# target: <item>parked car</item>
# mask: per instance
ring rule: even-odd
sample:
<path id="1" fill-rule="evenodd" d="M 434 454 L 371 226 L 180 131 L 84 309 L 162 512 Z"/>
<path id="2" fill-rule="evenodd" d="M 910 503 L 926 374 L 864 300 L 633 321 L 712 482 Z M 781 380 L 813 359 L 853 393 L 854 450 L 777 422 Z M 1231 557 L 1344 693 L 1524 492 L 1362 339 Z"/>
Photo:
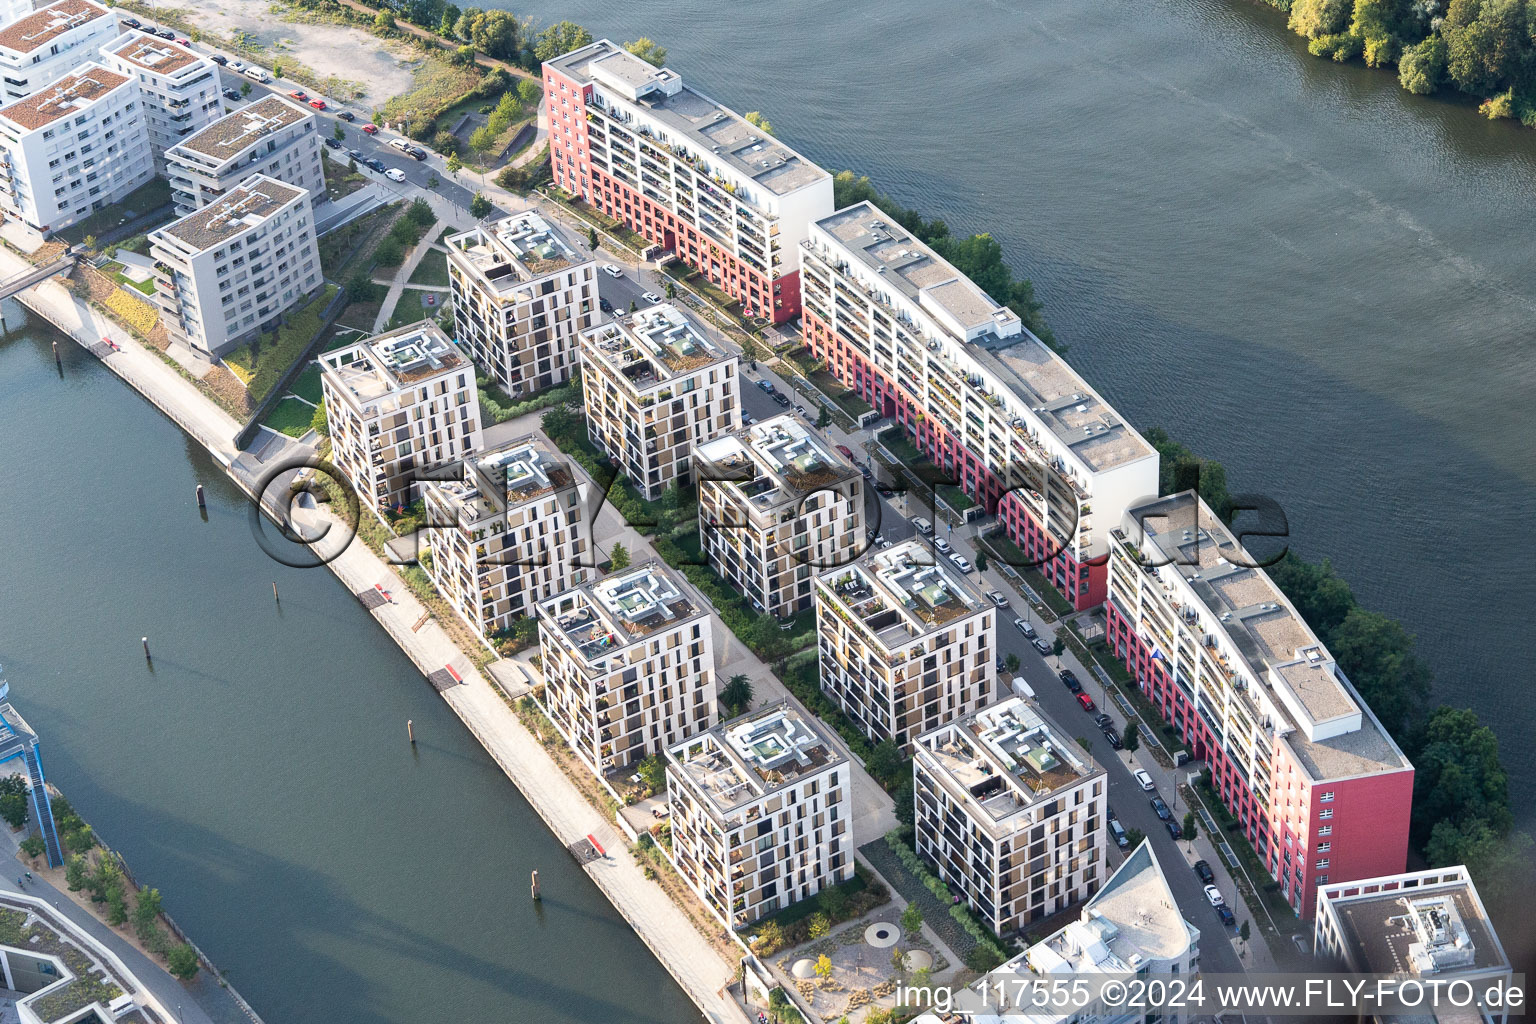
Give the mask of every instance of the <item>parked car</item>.
<path id="1" fill-rule="evenodd" d="M 175 41 L 180 45 L 185 46 L 190 46 L 191 44 L 189 39 L 184 37 L 177 37 Z"/>
<path id="2" fill-rule="evenodd" d="M 312 108 L 323 111 L 327 109 L 327 103 L 322 99 L 317 98 L 309 100 L 309 104 Z"/>
<path id="3" fill-rule="evenodd" d="M 243 73 L 248 66 L 242 61 L 237 59 L 229 62 L 227 66 L 229 70 L 238 73 Z"/>
<path id="4" fill-rule="evenodd" d="M 336 116 L 342 120 L 349 122 L 353 122 L 355 119 L 355 115 L 350 111 L 343 110 L 343 111 L 338 112 Z"/>
<path id="5" fill-rule="evenodd" d="M 1123 849 L 1129 847 L 1129 838 L 1125 830 L 1117 820 L 1110 819 L 1108 827 L 1118 847 Z"/>
<path id="6" fill-rule="evenodd" d="M 140 28 L 142 23 L 135 18 L 129 17 L 123 19 L 123 24 L 135 29 Z"/>
<path id="7" fill-rule="evenodd" d="M 755 382 L 757 386 L 766 393 L 772 394 L 775 390 L 775 385 L 770 381 L 766 379 L 760 379 Z"/>
<path id="8" fill-rule="evenodd" d="M 1048 656 L 1051 652 L 1051 645 L 1039 636 L 1031 638 L 1031 644 L 1037 652 L 1043 656 Z"/>
<path id="9" fill-rule="evenodd" d="M 599 302 L 600 310 L 605 313 L 609 313 L 613 312 L 613 308 L 612 304 L 609 300 L 600 297 Z"/>
<path id="10" fill-rule="evenodd" d="M 775 391 L 772 395 L 774 401 L 782 407 L 788 408 L 791 404 L 790 399 L 782 393 Z"/>
<path id="11" fill-rule="evenodd" d="M 615 279 L 621 278 L 624 275 L 620 267 L 610 263 L 606 263 L 601 266 L 601 270 L 606 274 Z"/>
<path id="12" fill-rule="evenodd" d="M 208 59 L 221 66 L 226 66 L 228 63 L 228 58 L 220 54 L 211 54 Z"/>
<path id="13" fill-rule="evenodd" d="M 1214 874 L 1207 861 L 1202 859 L 1198 861 L 1193 865 L 1193 869 L 1200 881 L 1207 885 L 1214 883 L 1215 879 Z"/>
<path id="14" fill-rule="evenodd" d="M 741 422 L 743 426 L 749 426 L 756 422 L 755 418 L 750 413 L 743 412 L 741 415 Z"/>
<path id="15" fill-rule="evenodd" d="M 1224 926 L 1231 927 L 1235 927 L 1236 922 L 1234 914 L 1228 906 L 1224 904 L 1216 908 L 1217 913 Z"/>
<path id="16" fill-rule="evenodd" d="M 397 168 L 389 168 L 384 173 L 387 179 L 397 182 L 403 182 L 407 179 L 404 172 Z"/>
<path id="17" fill-rule="evenodd" d="M 1070 670 L 1063 669 L 1057 674 L 1065 686 L 1074 694 L 1079 694 L 1083 691 L 1081 685 L 1074 673 Z M 1043 640 L 1036 642 L 1043 643 Z"/>
<path id="18" fill-rule="evenodd" d="M 172 31 L 168 29 L 163 29 L 155 34 L 160 38 L 174 41 L 176 38 L 176 34 Z"/>
<path id="19" fill-rule="evenodd" d="M 425 161 L 429 155 L 426 150 L 418 146 L 411 146 L 406 150 L 406 154 L 419 161 Z"/>
<path id="20" fill-rule="evenodd" d="M 842 444 L 838 444 L 833 447 L 843 456 L 850 461 L 855 461 L 855 457 L 854 452 L 847 446 Z"/>
<path id="21" fill-rule="evenodd" d="M 997 590 L 987 591 L 986 595 L 996 607 L 1003 608 L 1008 607 L 1008 600 L 1006 596 Z"/>
<path id="22" fill-rule="evenodd" d="M 289 91 L 288 95 L 292 98 L 301 102 L 308 99 L 307 93 L 302 90 Z"/>
<path id="23" fill-rule="evenodd" d="M 919 533 L 925 535 L 931 535 L 933 532 L 933 524 L 927 519 L 920 516 L 912 517 L 911 521 Z"/>
<path id="24" fill-rule="evenodd" d="M 367 134 L 372 135 L 376 135 L 379 130 L 376 125 L 369 123 L 362 126 L 361 130 Z"/>
<path id="25" fill-rule="evenodd" d="M 366 158 L 365 154 L 361 151 L 356 149 L 349 149 L 346 154 L 353 160 L 360 162 L 364 162 Z"/>
<path id="26" fill-rule="evenodd" d="M 1171 837 L 1176 841 L 1182 839 L 1182 830 L 1178 822 L 1169 820 L 1165 822 L 1165 826 Z"/>
<path id="27" fill-rule="evenodd" d="M 222 93 L 224 97 L 232 101 L 239 101 L 242 97 L 238 90 L 231 88 L 225 88 Z"/>
<path id="28" fill-rule="evenodd" d="M 1076 696 L 1077 701 L 1084 711 L 1091 713 L 1097 712 L 1097 708 L 1095 703 L 1090 696 L 1084 693 L 1077 693 Z"/>
<path id="29" fill-rule="evenodd" d="M 324 144 L 329 148 L 333 149 L 338 149 L 342 148 L 342 143 L 333 137 L 324 139 Z"/>
<path id="30" fill-rule="evenodd" d="M 1224 899 L 1218 888 L 1214 885 L 1208 884 L 1204 886 L 1204 894 L 1212 907 L 1224 905 Z"/>
<path id="31" fill-rule="evenodd" d="M 1101 713 L 1095 716 L 1095 724 L 1102 729 L 1111 728 L 1113 724 L 1111 717 L 1107 714 Z"/>
<path id="32" fill-rule="evenodd" d="M 1144 770 L 1138 769 L 1132 775 L 1142 789 L 1149 792 L 1155 790 L 1155 785 L 1149 774 Z"/>
<path id="33" fill-rule="evenodd" d="M 1112 821 L 1118 820 L 1118 815 L 1112 807 L 1106 805 L 1106 819 Z"/>
<path id="34" fill-rule="evenodd" d="M 1159 818 L 1164 821 L 1172 821 L 1172 814 L 1166 803 L 1157 796 L 1150 797 L 1150 804 Z"/>
<path id="35" fill-rule="evenodd" d="M 972 563 L 962 555 L 953 551 L 948 556 L 951 562 L 964 573 L 970 573 L 974 568 Z"/>
<path id="36" fill-rule="evenodd" d="M 662 296 L 650 291 L 646 291 L 641 293 L 641 298 L 647 302 L 653 304 L 658 304 L 664 301 Z"/>
<path id="37" fill-rule="evenodd" d="M 1034 633 L 1033 627 L 1022 618 L 1015 618 L 1012 623 L 1025 637 L 1032 637 Z"/>
<path id="38" fill-rule="evenodd" d="M 397 138 L 389 140 L 388 145 L 401 151 L 405 151 L 409 144 L 407 141 L 401 138 Z"/>
<path id="39" fill-rule="evenodd" d="M 365 165 L 376 172 L 381 173 L 387 170 L 386 166 L 378 158 L 370 157 L 365 160 Z"/>
<path id="40" fill-rule="evenodd" d="M 271 81 L 271 76 L 267 71 L 259 67 L 252 66 L 245 69 L 243 73 L 247 78 L 264 84 Z"/>
<path id="41" fill-rule="evenodd" d="M 1102 727 L 1101 731 L 1106 740 L 1114 750 L 1119 750 L 1123 749 L 1124 744 L 1122 739 L 1113 727 Z"/>
<path id="42" fill-rule="evenodd" d="M 949 554 L 953 549 L 949 542 L 944 537 L 936 537 L 933 542 L 935 549 L 944 554 Z"/>

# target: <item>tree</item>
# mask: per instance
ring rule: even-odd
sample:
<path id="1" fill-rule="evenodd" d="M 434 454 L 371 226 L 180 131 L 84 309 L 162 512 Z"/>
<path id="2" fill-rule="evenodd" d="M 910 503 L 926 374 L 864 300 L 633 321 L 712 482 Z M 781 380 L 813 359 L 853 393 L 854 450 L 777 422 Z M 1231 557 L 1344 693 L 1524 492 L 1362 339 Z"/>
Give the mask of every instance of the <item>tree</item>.
<path id="1" fill-rule="evenodd" d="M 122 886 L 118 884 L 111 887 L 107 893 L 107 919 L 109 924 L 115 927 L 120 926 L 128 921 L 128 913 Z"/>
<path id="2" fill-rule="evenodd" d="M 480 220 L 490 214 L 493 208 L 491 202 L 482 193 L 476 192 L 471 201 L 470 210 L 473 217 Z"/>
<path id="3" fill-rule="evenodd" d="M 610 571 L 617 571 L 627 568 L 631 563 L 631 555 L 622 543 L 615 543 L 612 547 L 610 554 Z"/>
<path id="4" fill-rule="evenodd" d="M 382 267 L 397 267 L 403 262 L 404 252 L 402 245 L 398 240 L 392 237 L 385 237 L 375 249 L 374 256 L 376 264 Z"/>
<path id="5" fill-rule="evenodd" d="M 652 755 L 640 761 L 637 771 L 648 788 L 654 793 L 660 793 L 666 789 L 666 761 L 659 755 Z"/>
<path id="6" fill-rule="evenodd" d="M 346 137 L 345 129 L 339 121 L 333 128 L 333 137 L 337 142 L 345 141 Z"/>
<path id="7" fill-rule="evenodd" d="M 456 174 L 461 170 L 463 165 L 457 154 L 449 154 L 445 164 L 446 170 L 451 174 Z"/>
<path id="8" fill-rule="evenodd" d="M 1291 601 L 1308 624 L 1324 638 L 1331 636 L 1355 605 L 1355 598 L 1347 582 L 1339 576 L 1329 560 L 1312 564 L 1288 551 L 1280 560 L 1268 568 L 1269 575 Z"/>
<path id="9" fill-rule="evenodd" d="M 466 43 L 455 48 L 451 59 L 452 63 L 462 67 L 469 67 L 475 63 L 475 47 Z"/>
<path id="10" fill-rule="evenodd" d="M 142 938 L 147 938 L 154 934 L 157 924 L 157 920 L 163 909 L 160 891 L 154 888 L 139 889 L 132 915 L 134 926 L 137 934 Z"/>
<path id="11" fill-rule="evenodd" d="M 526 106 L 531 106 L 539 100 L 542 91 L 540 85 L 534 79 L 522 79 L 517 82 L 516 93 L 519 101 Z"/>
<path id="12" fill-rule="evenodd" d="M 21 852 L 26 856 L 34 859 L 42 856 L 45 851 L 45 843 L 40 835 L 29 835 L 19 843 Z"/>
<path id="13" fill-rule="evenodd" d="M 916 903 L 909 903 L 902 913 L 900 920 L 900 924 L 904 932 L 910 935 L 919 934 L 923 920 L 921 910 Z"/>
<path id="14" fill-rule="evenodd" d="M 466 7 L 461 12 L 454 25 L 451 35 L 455 38 L 468 42 L 472 37 L 473 29 L 477 19 L 485 13 L 476 7 Z"/>
<path id="15" fill-rule="evenodd" d="M 243 97 L 248 97 L 252 90 L 252 85 L 250 81 L 242 81 L 240 87 L 240 92 Z"/>
<path id="16" fill-rule="evenodd" d="M 1004 658 L 1004 668 L 1010 674 L 1016 674 L 1019 670 L 1021 663 L 1017 654 L 1011 652 Z"/>
<path id="17" fill-rule="evenodd" d="M 379 10 L 375 16 L 373 23 L 374 29 L 379 32 L 390 32 L 395 30 L 396 26 L 395 20 L 390 12 L 386 10 Z"/>
<path id="18" fill-rule="evenodd" d="M 667 50 L 648 37 L 642 37 L 636 40 L 625 44 L 625 48 L 631 53 L 657 67 L 661 67 L 666 63 Z"/>
<path id="19" fill-rule="evenodd" d="M 1489 727 L 1482 725 L 1474 711 L 1441 706 L 1431 716 L 1416 738 L 1413 820 L 1414 844 L 1423 846 L 1438 823 L 1449 821 L 1459 826 L 1466 821 L 1481 820 L 1499 835 L 1505 834 L 1513 822 L 1509 807 L 1508 776 L 1500 761 L 1497 738 Z"/>
<path id="20" fill-rule="evenodd" d="M 1241 923 L 1238 934 L 1240 939 L 1246 944 L 1250 939 L 1250 921 L 1246 919 Z"/>
<path id="21" fill-rule="evenodd" d="M 97 237 L 93 234 L 87 234 L 82 240 L 82 244 L 85 249 L 92 252 L 96 251 L 98 243 Z"/>
<path id="22" fill-rule="evenodd" d="M 670 280 L 668 280 L 665 285 L 665 294 L 667 298 L 672 299 L 676 298 L 677 294 L 676 284 Z"/>
<path id="23" fill-rule="evenodd" d="M 717 700 L 722 710 L 722 716 L 728 718 L 744 713 L 750 707 L 753 696 L 753 687 L 748 674 L 736 674 L 731 677 L 717 695 Z"/>
<path id="24" fill-rule="evenodd" d="M 475 48 L 494 58 L 504 59 L 516 56 L 520 48 L 519 27 L 516 17 L 508 11 L 497 9 L 483 11 L 472 24 L 469 40 Z"/>
<path id="25" fill-rule="evenodd" d="M 1423 705 L 1429 694 L 1431 671 L 1413 652 L 1413 639 L 1396 620 L 1356 606 L 1327 640 L 1338 662 L 1390 734 L 1398 734 L 1408 723 L 1416 708 Z"/>
<path id="26" fill-rule="evenodd" d="M 887 788 L 899 781 L 905 763 L 899 746 L 892 739 L 885 739 L 873 747 L 864 765 L 869 774 Z"/>
<path id="27" fill-rule="evenodd" d="M 490 123 L 478 127 L 470 136 L 469 141 L 470 147 L 483 158 L 491 150 L 495 147 L 498 134 Z"/>
<path id="28" fill-rule="evenodd" d="M 590 250 L 596 250 L 598 247 L 598 238 L 595 228 L 589 226 L 588 235 L 588 245 Z"/>
<path id="29" fill-rule="evenodd" d="M 815 424 L 816 428 L 820 430 L 825 430 L 831 423 L 831 413 L 825 404 L 819 406 L 817 418 Z"/>
<path id="30" fill-rule="evenodd" d="M 1135 752 L 1139 747 L 1139 722 L 1135 721 L 1131 721 L 1127 723 L 1124 734 L 1122 738 L 1124 747 L 1128 752 Z"/>
<path id="31" fill-rule="evenodd" d="M 1533 885 L 1531 858 L 1533 842 L 1530 836 L 1522 832 L 1503 837 L 1486 822 L 1479 819 L 1471 819 L 1460 824 L 1447 820 L 1436 824 L 1425 849 L 1425 855 L 1431 867 L 1465 864 L 1476 880 L 1479 892 L 1489 906 L 1507 906 L 1516 902 Z"/>
<path id="32" fill-rule="evenodd" d="M 461 15 L 460 9 L 452 3 L 445 3 L 438 26 L 438 33 L 444 37 L 453 38 L 455 27 Z"/>
<path id="33" fill-rule="evenodd" d="M 0 817 L 14 829 L 21 829 L 28 819 L 28 787 L 26 782 L 20 775 L 9 775 L 0 780 Z"/>
<path id="34" fill-rule="evenodd" d="M 591 34 L 584 28 L 567 19 L 550 26 L 540 33 L 534 46 L 534 55 L 539 62 L 552 60 L 566 53 L 587 45 L 593 41 Z"/>
<path id="35" fill-rule="evenodd" d="M 1290 9 L 1289 26 L 1291 30 L 1310 39 L 1342 32 L 1346 26 L 1353 6 L 1350 0 L 1295 0 Z"/>
<path id="36" fill-rule="evenodd" d="M 818 907 L 833 921 L 843 920 L 847 916 L 849 909 L 849 897 L 842 888 L 834 886 L 821 890 L 817 898 Z"/>
<path id="37" fill-rule="evenodd" d="M 761 112 L 755 111 L 751 111 L 743 115 L 745 120 L 749 123 L 755 126 L 768 135 L 773 135 L 774 131 L 771 123 Z"/>
<path id="38" fill-rule="evenodd" d="M 987 567 L 987 556 L 984 550 L 977 550 L 975 558 L 975 567 L 977 572 L 985 571 Z"/>
<path id="39" fill-rule="evenodd" d="M 1462 27 L 1454 27 L 1449 11 L 1444 28 L 1448 46 L 1447 70 L 1450 78 L 1463 90 L 1478 96 L 1489 96 L 1508 83 L 1526 76 L 1525 68 L 1530 62 L 1530 37 L 1526 28 L 1527 18 L 1524 0 L 1490 0 L 1480 5 L 1474 21 Z"/>
<path id="40" fill-rule="evenodd" d="M 1065 642 L 1061 637 L 1057 636 L 1052 642 L 1051 649 L 1053 655 L 1057 660 L 1058 669 L 1060 666 L 1060 660 L 1065 648 Z"/>
<path id="41" fill-rule="evenodd" d="M 66 863 L 66 885 L 72 891 L 79 891 L 87 884 L 87 876 L 85 860 L 81 854 L 71 854 Z"/>
<path id="42" fill-rule="evenodd" d="M 830 932 L 831 923 L 826 914 L 818 912 L 813 914 L 808 918 L 807 929 L 810 938 L 817 939 L 824 937 Z"/>
<path id="43" fill-rule="evenodd" d="M 1131 827 L 1127 827 L 1126 833 L 1128 844 L 1128 848 L 1133 850 L 1143 842 L 1145 838 L 1145 834 L 1138 829 Z"/>
<path id="44" fill-rule="evenodd" d="M 1188 843 L 1192 844 L 1198 836 L 1198 828 L 1195 813 L 1191 810 L 1187 810 L 1182 822 L 1182 829 L 1185 838 Z"/>
<path id="45" fill-rule="evenodd" d="M 198 972 L 200 965 L 196 954 L 189 944 L 178 944 L 170 949 L 167 953 L 168 968 L 173 975 L 183 981 L 190 981 Z"/>
<path id="46" fill-rule="evenodd" d="M 311 421 L 311 428 L 321 437 L 330 437 L 327 412 L 323 401 L 316 406 Z"/>
<path id="47" fill-rule="evenodd" d="M 432 148 L 446 156 L 457 154 L 460 149 L 460 140 L 452 132 L 445 130 L 438 130 L 432 138 Z"/>
<path id="48" fill-rule="evenodd" d="M 278 78 L 283 77 L 283 66 L 281 62 L 274 62 L 273 71 L 273 75 Z"/>

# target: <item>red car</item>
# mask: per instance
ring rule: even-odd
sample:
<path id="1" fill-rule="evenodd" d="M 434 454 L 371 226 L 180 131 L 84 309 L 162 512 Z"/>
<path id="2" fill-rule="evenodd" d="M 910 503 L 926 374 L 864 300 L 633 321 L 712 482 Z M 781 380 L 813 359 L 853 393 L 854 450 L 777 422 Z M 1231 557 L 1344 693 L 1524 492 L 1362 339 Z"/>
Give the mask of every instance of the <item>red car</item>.
<path id="1" fill-rule="evenodd" d="M 1092 712 L 1096 711 L 1096 706 L 1092 699 L 1086 694 L 1080 692 L 1077 696 L 1077 700 L 1080 705 L 1085 711 Z"/>
<path id="2" fill-rule="evenodd" d="M 178 37 L 175 41 L 180 45 L 185 46 L 190 46 L 190 40 L 182 37 Z"/>
<path id="3" fill-rule="evenodd" d="M 368 134 L 373 135 L 377 134 L 378 130 L 379 130 L 377 126 L 372 124 L 366 124 L 362 126 L 362 131 Z"/>
<path id="4" fill-rule="evenodd" d="M 839 444 L 835 446 L 835 447 L 838 452 L 851 461 L 854 459 L 854 454 L 852 450 L 845 445 Z"/>
<path id="5" fill-rule="evenodd" d="M 296 90 L 289 93 L 290 97 L 300 101 L 304 101 L 308 99 L 307 93 L 301 90 Z"/>
<path id="6" fill-rule="evenodd" d="M 310 106 L 318 110 L 323 110 L 327 109 L 327 105 L 325 101 L 317 98 L 309 101 Z"/>

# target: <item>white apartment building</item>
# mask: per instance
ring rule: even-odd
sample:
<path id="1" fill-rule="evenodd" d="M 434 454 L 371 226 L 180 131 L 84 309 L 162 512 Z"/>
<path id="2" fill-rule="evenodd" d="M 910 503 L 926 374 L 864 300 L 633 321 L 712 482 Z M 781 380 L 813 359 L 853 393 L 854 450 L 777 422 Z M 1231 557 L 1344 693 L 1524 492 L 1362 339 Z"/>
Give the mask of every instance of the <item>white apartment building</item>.
<path id="1" fill-rule="evenodd" d="M 322 355 L 322 390 L 332 441 L 332 459 L 356 488 L 361 504 L 376 511 L 411 504 L 419 495 L 428 470 L 441 469 L 477 453 L 482 446 L 479 404 L 472 366 L 432 321 L 422 321 Z"/>
<path id="2" fill-rule="evenodd" d="M 851 831 L 851 769 L 824 732 L 825 727 L 784 702 L 745 714 L 671 747 L 667 769 L 672 828 L 671 860 L 686 882 L 729 927 L 736 929 L 853 877 L 855 844 Z"/>
<path id="3" fill-rule="evenodd" d="M 187 214 L 206 205 L 255 172 L 310 191 L 314 203 L 327 198 L 317 120 L 313 110 L 271 93 L 258 100 L 212 121 L 206 127 L 184 138 L 165 152 L 166 172 L 178 214 Z"/>
<path id="4" fill-rule="evenodd" d="M 1198 971 L 1200 931 L 1183 917 L 1149 841 L 1143 840 L 1083 907 L 1079 917 L 955 996 L 954 1009 L 970 1024 L 1186 1024 L 1202 1014 L 1189 1014 L 1186 1007 L 1152 1011 L 1124 998 L 1126 978 L 1170 984 Z M 941 1024 L 941 1017 L 930 1012 L 917 1017 L 912 1024 Z M 1074 996 L 1063 1006 L 1062 991 Z"/>
<path id="5" fill-rule="evenodd" d="M 696 447 L 701 543 L 710 565 L 762 612 L 784 617 L 813 606 L 813 578 L 826 569 L 848 564 L 869 546 L 864 531 L 864 480 L 858 470 L 793 415 L 785 414 L 757 423 Z"/>
<path id="6" fill-rule="evenodd" d="M 1017 317 L 872 204 L 863 202 L 815 222 L 800 249 L 806 342 L 834 374 L 887 417 L 896 418 L 930 460 L 950 471 L 968 495 L 996 511 L 1014 540 L 1078 609 L 1104 600 L 1104 566 L 1109 534 L 1130 504 L 1158 493 L 1158 453 L 1061 358 L 1025 328 Z"/>
<path id="7" fill-rule="evenodd" d="M 566 461 L 540 434 L 530 434 L 465 458 L 461 465 L 436 473 L 422 487 L 427 519 L 427 553 L 423 564 L 439 590 L 484 640 L 538 614 L 538 603 L 586 582 L 591 548 L 585 510 L 586 484 L 578 481 Z"/>
<path id="8" fill-rule="evenodd" d="M 1476 997 L 1476 1006 L 1416 1014 L 1361 1014 L 1382 1022 L 1419 1023 L 1434 1018 L 1471 1024 L 1506 1024 L 1511 1012 L 1507 1001 L 1488 998 L 1491 989 L 1509 986 L 1514 972 L 1466 866 L 1451 866 L 1326 885 L 1318 887 L 1313 946 L 1320 970 L 1361 975 L 1400 975 L 1429 986 L 1453 986 Z"/>
<path id="9" fill-rule="evenodd" d="M 281 314 L 317 291 L 323 283 L 308 192 L 262 175 L 253 175 L 211 204 L 150 233 L 150 255 L 155 260 L 156 300 L 170 334 L 212 360 L 276 324 Z"/>
<path id="10" fill-rule="evenodd" d="M 580 344 L 583 388 L 589 437 L 648 500 L 656 500 L 674 480 L 684 485 L 691 483 L 694 446 L 741 427 L 737 372 L 738 358 L 714 339 L 698 321 L 670 303 L 652 306 L 601 324 L 583 333 Z"/>
<path id="11" fill-rule="evenodd" d="M 605 38 L 543 64 L 553 173 L 556 185 L 581 197 L 695 267 L 742 304 L 745 313 L 783 323 L 799 311 L 798 247 L 810 223 L 834 211 L 831 175 L 744 118 L 685 84 L 674 70 L 654 67 Z"/>
<path id="12" fill-rule="evenodd" d="M 85 64 L 73 73 L 0 110 L 0 210 L 45 235 L 63 229 L 122 199 L 153 177 L 154 167 L 145 125 L 142 99 L 136 82 L 97 64 Z"/>
<path id="13" fill-rule="evenodd" d="M 815 588 L 821 688 L 874 744 L 890 738 L 907 753 L 918 734 L 973 712 L 993 700 L 996 684 L 996 609 L 947 558 L 936 558 L 929 542 L 915 538 L 886 549 L 872 549 L 851 564 L 830 569 L 818 575 Z"/>
<path id="14" fill-rule="evenodd" d="M 516 399 L 567 381 L 576 365 L 579 333 L 596 324 L 600 315 L 595 260 L 584 256 L 537 212 L 529 211 L 446 238 L 456 337 L 478 367 Z"/>
<path id="15" fill-rule="evenodd" d="M 917 852 L 949 887 L 967 901 L 987 927 L 1004 936 L 1094 895 L 1104 883 L 1107 857 L 1106 823 L 1107 777 L 1067 732 L 1045 719 L 1035 704 L 1015 695 L 918 737 L 914 747 L 915 835 Z"/>
<path id="16" fill-rule="evenodd" d="M 32 13 L 34 6 L 32 0 L 0 0 L 0 27 L 8 25 Z"/>
<path id="17" fill-rule="evenodd" d="M 602 775 L 630 770 L 630 766 L 711 727 L 718 711 L 709 607 L 683 578 L 657 561 L 650 561 L 569 590 L 538 604 L 545 708 L 570 745 L 593 772 Z"/>
<path id="18" fill-rule="evenodd" d="M 165 152 L 184 138 L 208 125 L 222 115 L 222 103 L 216 63 L 174 42 L 161 39 L 139 30 L 122 34 L 102 47 L 100 60 L 106 66 L 137 81 L 144 102 L 149 139 L 158 171 L 166 170 Z"/>
<path id="19" fill-rule="evenodd" d="M 117 18 L 107 7 L 89 0 L 57 0 L 0 28 L 0 76 L 5 103 L 21 99 L 60 79 L 81 66 L 98 59 L 97 50 L 120 33 Z"/>

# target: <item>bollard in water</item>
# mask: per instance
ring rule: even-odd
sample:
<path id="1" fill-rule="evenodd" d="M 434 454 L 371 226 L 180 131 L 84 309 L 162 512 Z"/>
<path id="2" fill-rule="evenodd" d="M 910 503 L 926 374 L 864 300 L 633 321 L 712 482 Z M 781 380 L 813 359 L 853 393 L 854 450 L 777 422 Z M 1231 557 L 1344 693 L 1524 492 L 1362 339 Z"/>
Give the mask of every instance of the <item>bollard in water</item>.
<path id="1" fill-rule="evenodd" d="M 150 651 L 147 638 L 147 636 L 141 638 L 141 641 L 146 661 L 152 660 L 151 659 Z"/>
<path id="2" fill-rule="evenodd" d="M 275 581 L 273 581 L 272 586 L 272 590 L 275 602 L 280 602 L 277 585 Z"/>
<path id="3" fill-rule="evenodd" d="M 206 509 L 206 502 L 203 485 L 199 484 L 196 487 L 196 498 L 197 504 L 200 509 Z"/>
<path id="4" fill-rule="evenodd" d="M 414 729 L 412 720 L 408 720 L 407 723 L 408 739 L 411 744 L 415 745 Z"/>
<path id="5" fill-rule="evenodd" d="M 539 873 L 536 868 L 531 875 L 531 895 L 534 900 L 541 900 L 539 880 Z"/>

